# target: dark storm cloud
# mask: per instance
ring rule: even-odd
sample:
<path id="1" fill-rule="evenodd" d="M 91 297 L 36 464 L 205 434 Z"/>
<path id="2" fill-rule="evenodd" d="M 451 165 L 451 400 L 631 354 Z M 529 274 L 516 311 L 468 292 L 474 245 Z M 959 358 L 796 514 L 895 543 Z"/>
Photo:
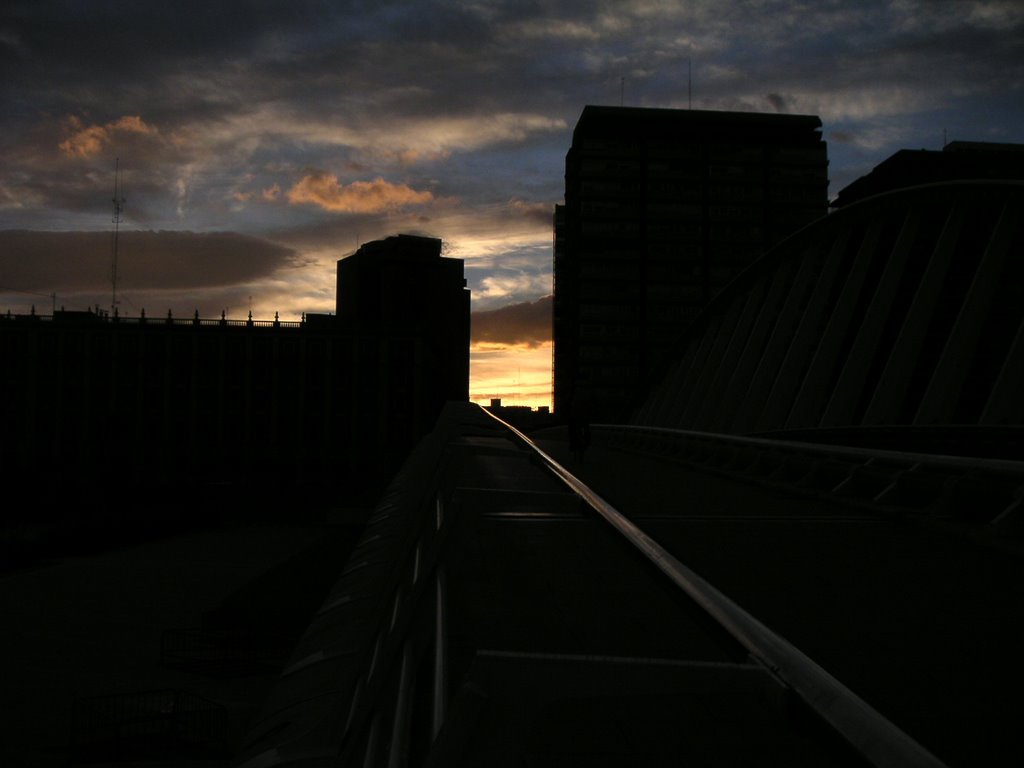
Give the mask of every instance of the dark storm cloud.
<path id="1" fill-rule="evenodd" d="M 535 347 L 552 339 L 552 296 L 547 296 L 533 302 L 517 303 L 496 309 L 472 313 L 471 332 L 471 343 L 478 345 L 523 345 Z"/>
<path id="2" fill-rule="evenodd" d="M 49 92 L 55 98 L 128 106 L 147 92 L 156 110 L 162 102 L 199 111 L 234 108 L 256 93 L 295 102 L 334 92 L 334 101 L 388 99 L 389 88 L 404 88 L 403 108 L 429 113 L 442 106 L 485 110 L 495 103 L 533 103 L 600 77 L 615 85 L 625 76 L 635 95 L 679 98 L 688 57 L 701 67 L 728 59 L 752 78 L 789 71 L 804 77 L 850 52 L 866 59 L 894 50 L 928 52 L 928 46 L 948 35 L 955 50 L 975 50 L 1013 65 L 1014 45 L 1005 42 L 1021 21 L 1009 2 L 929 2 L 800 3 L 790 2 L 694 2 L 674 4 L 643 2 L 512 2 L 506 3 L 398 2 L 360 3 L 294 2 L 81 3 L 69 2 L 7 2 L 0 18 L 0 49 L 12 92 Z M 1004 42 L 994 48 L 983 44 L 995 36 Z M 94 115 L 103 121 L 120 115 Z M 949 44 L 934 49 L 948 53 Z"/>
<path id="3" fill-rule="evenodd" d="M 295 255 L 290 249 L 255 237 L 236 233 L 146 232 L 131 231 L 120 233 L 118 243 L 118 277 L 125 289 L 147 289 L 178 290 L 230 285 L 264 278 L 295 263 Z M 0 232 L 0 272 L 4 290 L 59 292 L 93 291 L 110 285 L 113 240 L 111 232 L 42 232 L 7 230 Z"/>
<path id="4" fill-rule="evenodd" d="M 293 0 L 286 4 L 254 0 L 213 4 L 202 0 L 187 0 L 171 3 L 142 3 L 127 1 L 85 3 L 74 0 L 12 1 L 5 3 L 0 18 L 0 28 L 9 44 L 2 48 L 5 62 L 17 66 L 18 74 L 42 81 L 48 73 L 66 75 L 72 85 L 98 75 L 125 82 L 146 79 L 163 68 L 202 59 L 212 53 L 222 56 L 246 53 L 271 42 L 273 36 L 286 39 L 302 30 L 317 29 L 317 20 L 329 14 L 334 3 Z"/>

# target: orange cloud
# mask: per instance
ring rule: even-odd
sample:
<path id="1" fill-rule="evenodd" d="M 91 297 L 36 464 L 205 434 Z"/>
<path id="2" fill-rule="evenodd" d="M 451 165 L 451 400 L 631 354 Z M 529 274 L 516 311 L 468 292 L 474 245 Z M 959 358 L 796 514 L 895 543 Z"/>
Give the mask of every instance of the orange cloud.
<path id="1" fill-rule="evenodd" d="M 270 187 L 263 189 L 261 193 L 262 199 L 269 202 L 276 201 L 281 193 L 281 189 L 279 185 L 275 183 Z"/>
<path id="2" fill-rule="evenodd" d="M 340 183 L 336 175 L 314 170 L 306 175 L 287 192 L 287 199 L 293 204 L 312 204 L 329 211 L 348 213 L 375 213 L 411 205 L 424 204 L 433 200 L 433 195 L 428 191 L 419 192 L 404 184 L 394 184 L 378 178 L 371 182 L 357 181 L 347 185 Z"/>
<path id="3" fill-rule="evenodd" d="M 70 137 L 58 145 L 60 150 L 69 157 L 88 157 L 99 153 L 104 145 L 110 143 L 117 132 L 151 135 L 158 132 L 156 128 L 147 124 L 138 116 L 130 116 L 126 115 L 105 125 L 96 125 L 85 126 L 77 116 L 69 116 L 66 121 L 67 129 L 72 132 Z"/>

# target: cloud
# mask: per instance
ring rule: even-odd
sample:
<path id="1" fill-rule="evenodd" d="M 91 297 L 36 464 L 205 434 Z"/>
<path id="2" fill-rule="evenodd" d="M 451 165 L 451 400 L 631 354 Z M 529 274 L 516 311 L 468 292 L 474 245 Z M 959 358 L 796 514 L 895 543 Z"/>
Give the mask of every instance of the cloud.
<path id="1" fill-rule="evenodd" d="M 187 14 L 153 4 L 83 6 L 42 0 L 25 4 L 0 24 L 0 58 L 10 76 L 0 79 L 0 143 L 6 154 L 0 173 L 0 228 L 87 230 L 109 224 L 114 152 L 120 159 L 127 200 L 126 221 L 131 228 L 270 233 L 306 254 L 317 248 L 341 256 L 361 242 L 420 227 L 440 237 L 465 263 L 477 308 L 531 300 L 550 292 L 551 206 L 562 197 L 564 164 L 574 122 L 587 102 L 656 107 L 689 106 L 687 75 L 692 62 L 694 108 L 818 113 L 825 125 L 833 184 L 858 174 L 901 147 L 933 146 L 948 127 L 951 137 L 1020 142 L 1024 6 L 1019 0 L 866 0 L 856 3 L 797 0 L 635 0 L 543 3 L 445 2 L 354 4 L 295 0 L 286 7 L 250 2 L 245 13 L 208 3 Z"/>
<path id="2" fill-rule="evenodd" d="M 475 348 L 471 351 L 470 400 L 486 404 L 493 398 L 501 398 L 504 405 L 550 406 L 552 390 L 552 343 L 546 342 L 532 347 L 520 346 L 487 349 Z"/>
<path id="3" fill-rule="evenodd" d="M 471 336 L 471 345 L 480 348 L 489 348 L 522 345 L 532 348 L 551 341 L 552 335 L 552 296 L 546 296 L 536 301 L 512 304 L 496 309 L 472 313 Z"/>
<path id="4" fill-rule="evenodd" d="M 328 211 L 346 213 L 375 213 L 429 203 L 434 199 L 430 191 L 417 191 L 404 184 L 394 184 L 379 178 L 369 182 L 357 181 L 347 185 L 340 183 L 336 176 L 325 171 L 313 170 L 305 176 L 288 191 L 287 198 L 291 204 L 311 204 Z"/>
<path id="5" fill-rule="evenodd" d="M 295 253 L 290 249 L 258 237 L 231 232 L 197 233 L 178 231 L 129 231 L 120 233 L 118 247 L 119 285 L 126 290 L 177 290 L 229 285 L 264 278 L 295 263 Z M 0 233 L 0 272 L 3 276 L 4 288 L 22 291 L 69 293 L 98 290 L 110 286 L 112 241 L 110 232 L 45 232 L 3 229 Z"/>
<path id="6" fill-rule="evenodd" d="M 512 297 L 541 293 L 550 290 L 551 274 L 544 272 L 529 273 L 525 272 L 511 273 L 506 272 L 485 277 L 479 281 L 479 287 L 474 292 L 474 299 L 478 300 L 491 299 L 505 299 Z"/>
<path id="7" fill-rule="evenodd" d="M 156 128 L 146 124 L 139 116 L 123 116 L 117 120 L 101 125 L 96 124 L 85 126 L 77 116 L 71 115 L 66 120 L 66 130 L 72 133 L 70 137 L 57 146 L 68 157 L 86 158 L 98 154 L 106 144 L 110 144 L 118 133 L 153 135 L 158 133 Z"/>
<path id="8" fill-rule="evenodd" d="M 518 199 L 514 199 L 509 202 L 509 207 L 512 212 L 529 220 L 543 228 L 549 228 L 553 226 L 554 204 L 547 202 L 530 202 Z"/>

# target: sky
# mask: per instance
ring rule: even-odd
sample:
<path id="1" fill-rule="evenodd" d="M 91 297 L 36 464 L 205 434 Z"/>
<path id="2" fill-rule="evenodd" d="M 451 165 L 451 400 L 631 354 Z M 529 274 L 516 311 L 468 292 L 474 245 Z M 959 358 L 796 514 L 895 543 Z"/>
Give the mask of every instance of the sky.
<path id="1" fill-rule="evenodd" d="M 576 122 L 585 104 L 816 114 L 821 118 L 830 161 L 830 196 L 899 149 L 941 149 L 944 140 L 1024 142 L 1024 3 L 1014 0 L 610 0 L 347 2 L 340 0 L 129 2 L 125 0 L 4 0 L 0 22 L 0 313 L 110 307 L 115 167 L 120 175 L 117 300 L 121 314 L 185 315 L 297 319 L 304 313 L 335 310 L 335 262 L 366 242 L 399 233 L 440 237 L 447 256 L 463 259 L 472 299 L 471 400 L 535 406 L 551 404 L 552 207 L 563 200 L 565 154 Z"/>

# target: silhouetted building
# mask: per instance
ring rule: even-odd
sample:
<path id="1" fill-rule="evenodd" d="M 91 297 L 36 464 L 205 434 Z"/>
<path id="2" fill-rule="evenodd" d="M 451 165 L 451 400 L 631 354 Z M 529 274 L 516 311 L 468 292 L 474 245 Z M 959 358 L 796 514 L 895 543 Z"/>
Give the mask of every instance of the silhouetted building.
<path id="1" fill-rule="evenodd" d="M 585 398 L 596 420 L 620 420 L 635 405 L 667 362 L 681 333 L 713 295 L 769 247 L 827 212 L 827 155 L 817 116 L 586 106 L 579 120 L 566 158 L 564 206 L 556 206 L 554 255 L 554 412 L 565 413 L 572 397 Z"/>
<path id="2" fill-rule="evenodd" d="M 491 398 L 490 405 L 485 407 L 488 411 L 512 426 L 524 432 L 554 426 L 556 423 L 548 406 L 539 406 L 535 411 L 532 407 L 525 405 L 503 405 L 501 398 Z"/>
<path id="3" fill-rule="evenodd" d="M 901 188 L 949 181 L 990 180 L 1024 180 L 1024 145 L 1017 144 L 955 141 L 947 144 L 941 151 L 901 149 L 879 164 L 868 174 L 859 178 L 842 189 L 831 204 L 834 207 L 841 207 L 871 196 Z"/>
<path id="4" fill-rule="evenodd" d="M 467 288 L 462 260 L 443 257 L 441 239 L 401 234 L 365 244 L 352 255 L 337 262 L 337 315 L 344 324 L 358 331 L 394 335 L 413 335 L 420 340 L 426 359 L 423 364 L 436 371 L 437 379 L 424 384 L 434 388 L 438 401 L 469 399 L 470 294 Z M 429 422 L 422 425 L 425 432 L 432 428 L 437 412 L 429 414 Z"/>
<path id="5" fill-rule="evenodd" d="M 44 494 L 111 483 L 120 488 L 243 484 L 248 487 L 345 487 L 347 483 L 374 484 L 387 479 L 417 440 L 431 429 L 446 400 L 468 400 L 468 299 L 460 260 L 439 258 L 440 240 L 433 260 L 401 276 L 387 257 L 384 272 L 371 265 L 355 273 L 338 266 L 347 283 L 338 316 L 310 314 L 298 322 L 158 317 L 110 317 L 91 312 L 55 312 L 53 316 L 0 316 L 0 413 L 5 430 L 0 457 L 7 479 L 31 479 Z M 432 294 L 424 301 L 407 292 L 414 280 Z M 350 263 L 361 264 L 374 253 L 377 244 L 368 244 Z M 397 313 L 391 322 L 380 312 Z"/>

